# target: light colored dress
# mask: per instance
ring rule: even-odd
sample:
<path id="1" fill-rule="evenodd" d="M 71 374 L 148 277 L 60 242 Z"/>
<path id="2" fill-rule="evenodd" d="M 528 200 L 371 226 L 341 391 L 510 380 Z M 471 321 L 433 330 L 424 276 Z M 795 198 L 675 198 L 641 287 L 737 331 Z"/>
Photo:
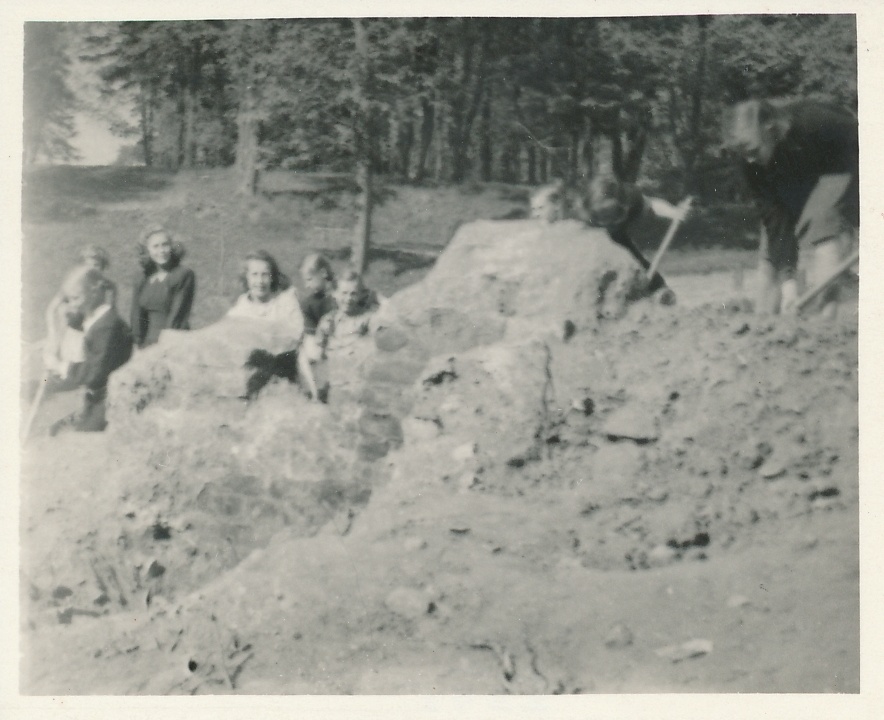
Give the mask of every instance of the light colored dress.
<path id="1" fill-rule="evenodd" d="M 246 318 L 265 322 L 273 326 L 275 334 L 284 336 L 287 340 L 288 349 L 294 349 L 298 344 L 304 331 L 304 319 L 298 299 L 292 287 L 277 293 L 265 302 L 258 302 L 251 299 L 248 293 L 241 294 L 226 316 L 233 318 Z"/>

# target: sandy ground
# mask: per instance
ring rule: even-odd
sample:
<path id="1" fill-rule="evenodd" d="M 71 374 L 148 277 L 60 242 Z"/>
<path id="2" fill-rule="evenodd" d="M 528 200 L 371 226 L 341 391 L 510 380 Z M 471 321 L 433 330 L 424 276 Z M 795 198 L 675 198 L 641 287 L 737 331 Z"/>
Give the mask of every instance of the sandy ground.
<path id="1" fill-rule="evenodd" d="M 733 275 L 673 277 L 679 308 L 634 307 L 626 318 L 551 346 L 555 397 L 538 458 L 488 470 L 464 471 L 458 451 L 444 459 L 452 468 L 437 477 L 435 460 L 410 447 L 413 436 L 386 460 L 394 470 L 363 502 L 350 497 L 309 522 L 280 521 L 272 512 L 249 516 L 253 537 L 200 526 L 200 514 L 174 507 L 169 498 L 184 479 L 163 473 L 161 456 L 121 452 L 115 435 L 45 437 L 46 427 L 72 400 L 61 396 L 46 403 L 22 460 L 22 692 L 29 694 L 544 694 L 654 692 L 794 692 L 855 693 L 860 690 L 856 318 L 828 327 L 814 320 L 764 319 L 721 300 L 720 287 L 735 288 Z M 423 390 L 420 408 L 441 408 L 455 396 L 469 402 L 464 371 L 451 385 Z M 591 414 L 574 409 L 589 398 Z M 464 440 L 452 429 L 451 447 Z"/>

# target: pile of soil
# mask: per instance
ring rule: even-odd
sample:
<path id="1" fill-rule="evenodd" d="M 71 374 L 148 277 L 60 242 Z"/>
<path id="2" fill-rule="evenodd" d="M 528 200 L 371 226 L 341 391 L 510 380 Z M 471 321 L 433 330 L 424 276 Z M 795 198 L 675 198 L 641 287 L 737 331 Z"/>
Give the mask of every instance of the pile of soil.
<path id="1" fill-rule="evenodd" d="M 311 405 L 293 385 L 274 384 L 249 406 L 236 396 L 248 347 L 273 341 L 224 322 L 141 353 L 112 380 L 111 426 L 104 436 L 36 438 L 25 456 L 23 630 L 26 640 L 22 690 L 29 693 L 557 693 L 647 691 L 858 691 L 859 663 L 856 325 L 852 320 L 833 325 L 751 315 L 740 301 L 686 309 L 657 306 L 642 298 L 642 270 L 601 233 L 569 222 L 548 226 L 527 222 L 480 222 L 463 227 L 425 280 L 394 296 L 377 321 L 378 330 L 330 361 L 331 403 Z"/>

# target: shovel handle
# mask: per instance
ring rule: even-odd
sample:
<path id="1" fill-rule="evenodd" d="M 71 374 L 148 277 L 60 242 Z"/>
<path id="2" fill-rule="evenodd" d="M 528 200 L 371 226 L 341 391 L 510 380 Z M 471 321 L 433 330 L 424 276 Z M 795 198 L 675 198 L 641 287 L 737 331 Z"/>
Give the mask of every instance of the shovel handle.
<path id="1" fill-rule="evenodd" d="M 31 429 L 45 394 L 47 383 L 45 379 L 42 379 L 39 386 L 37 393 L 32 403 L 25 423 L 22 429 L 21 440 L 22 445 L 26 442 L 30 434 Z"/>
<path id="2" fill-rule="evenodd" d="M 850 256 L 843 261 L 822 281 L 815 287 L 805 293 L 796 301 L 795 308 L 798 313 L 820 294 L 830 286 L 854 265 L 859 260 L 859 250 L 855 250 Z"/>
<path id="3" fill-rule="evenodd" d="M 647 280 L 651 281 L 656 273 L 663 256 L 674 238 L 676 232 L 683 220 L 686 212 L 682 212 L 679 217 L 673 219 L 651 263 L 648 268 L 646 275 Z M 677 206 L 687 211 L 693 200 L 692 196 L 688 196 Z"/>

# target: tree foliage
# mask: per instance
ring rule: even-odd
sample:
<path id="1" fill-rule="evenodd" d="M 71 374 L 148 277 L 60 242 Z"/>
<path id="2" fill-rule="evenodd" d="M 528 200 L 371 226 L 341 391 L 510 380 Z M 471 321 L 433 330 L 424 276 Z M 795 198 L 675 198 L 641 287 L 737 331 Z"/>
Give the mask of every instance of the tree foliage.
<path id="1" fill-rule="evenodd" d="M 29 165 L 40 160 L 69 161 L 78 158 L 71 141 L 75 133 L 74 118 L 76 99 L 68 84 L 70 59 L 67 53 L 68 40 L 65 25 L 61 23 L 45 23 L 29 22 L 24 25 L 24 44 L 23 77 L 24 81 L 23 108 L 24 129 L 23 138 L 24 164 Z"/>
<path id="2" fill-rule="evenodd" d="M 472 179 L 538 183 L 557 177 L 576 179 L 603 167 L 629 179 L 664 182 L 678 191 L 698 188 L 714 158 L 721 107 L 750 96 L 808 95 L 856 106 L 856 20 L 849 15 L 743 16 L 608 18 L 380 18 L 358 22 L 364 43 L 357 49 L 357 24 L 347 19 L 294 19 L 113 23 L 92 34 L 90 54 L 110 96 L 126 97 L 136 108 L 144 162 L 177 168 L 195 165 L 238 165 L 245 188 L 253 186 L 256 169 L 271 168 L 352 171 L 365 160 L 373 171 L 403 181 L 461 182 Z"/>

